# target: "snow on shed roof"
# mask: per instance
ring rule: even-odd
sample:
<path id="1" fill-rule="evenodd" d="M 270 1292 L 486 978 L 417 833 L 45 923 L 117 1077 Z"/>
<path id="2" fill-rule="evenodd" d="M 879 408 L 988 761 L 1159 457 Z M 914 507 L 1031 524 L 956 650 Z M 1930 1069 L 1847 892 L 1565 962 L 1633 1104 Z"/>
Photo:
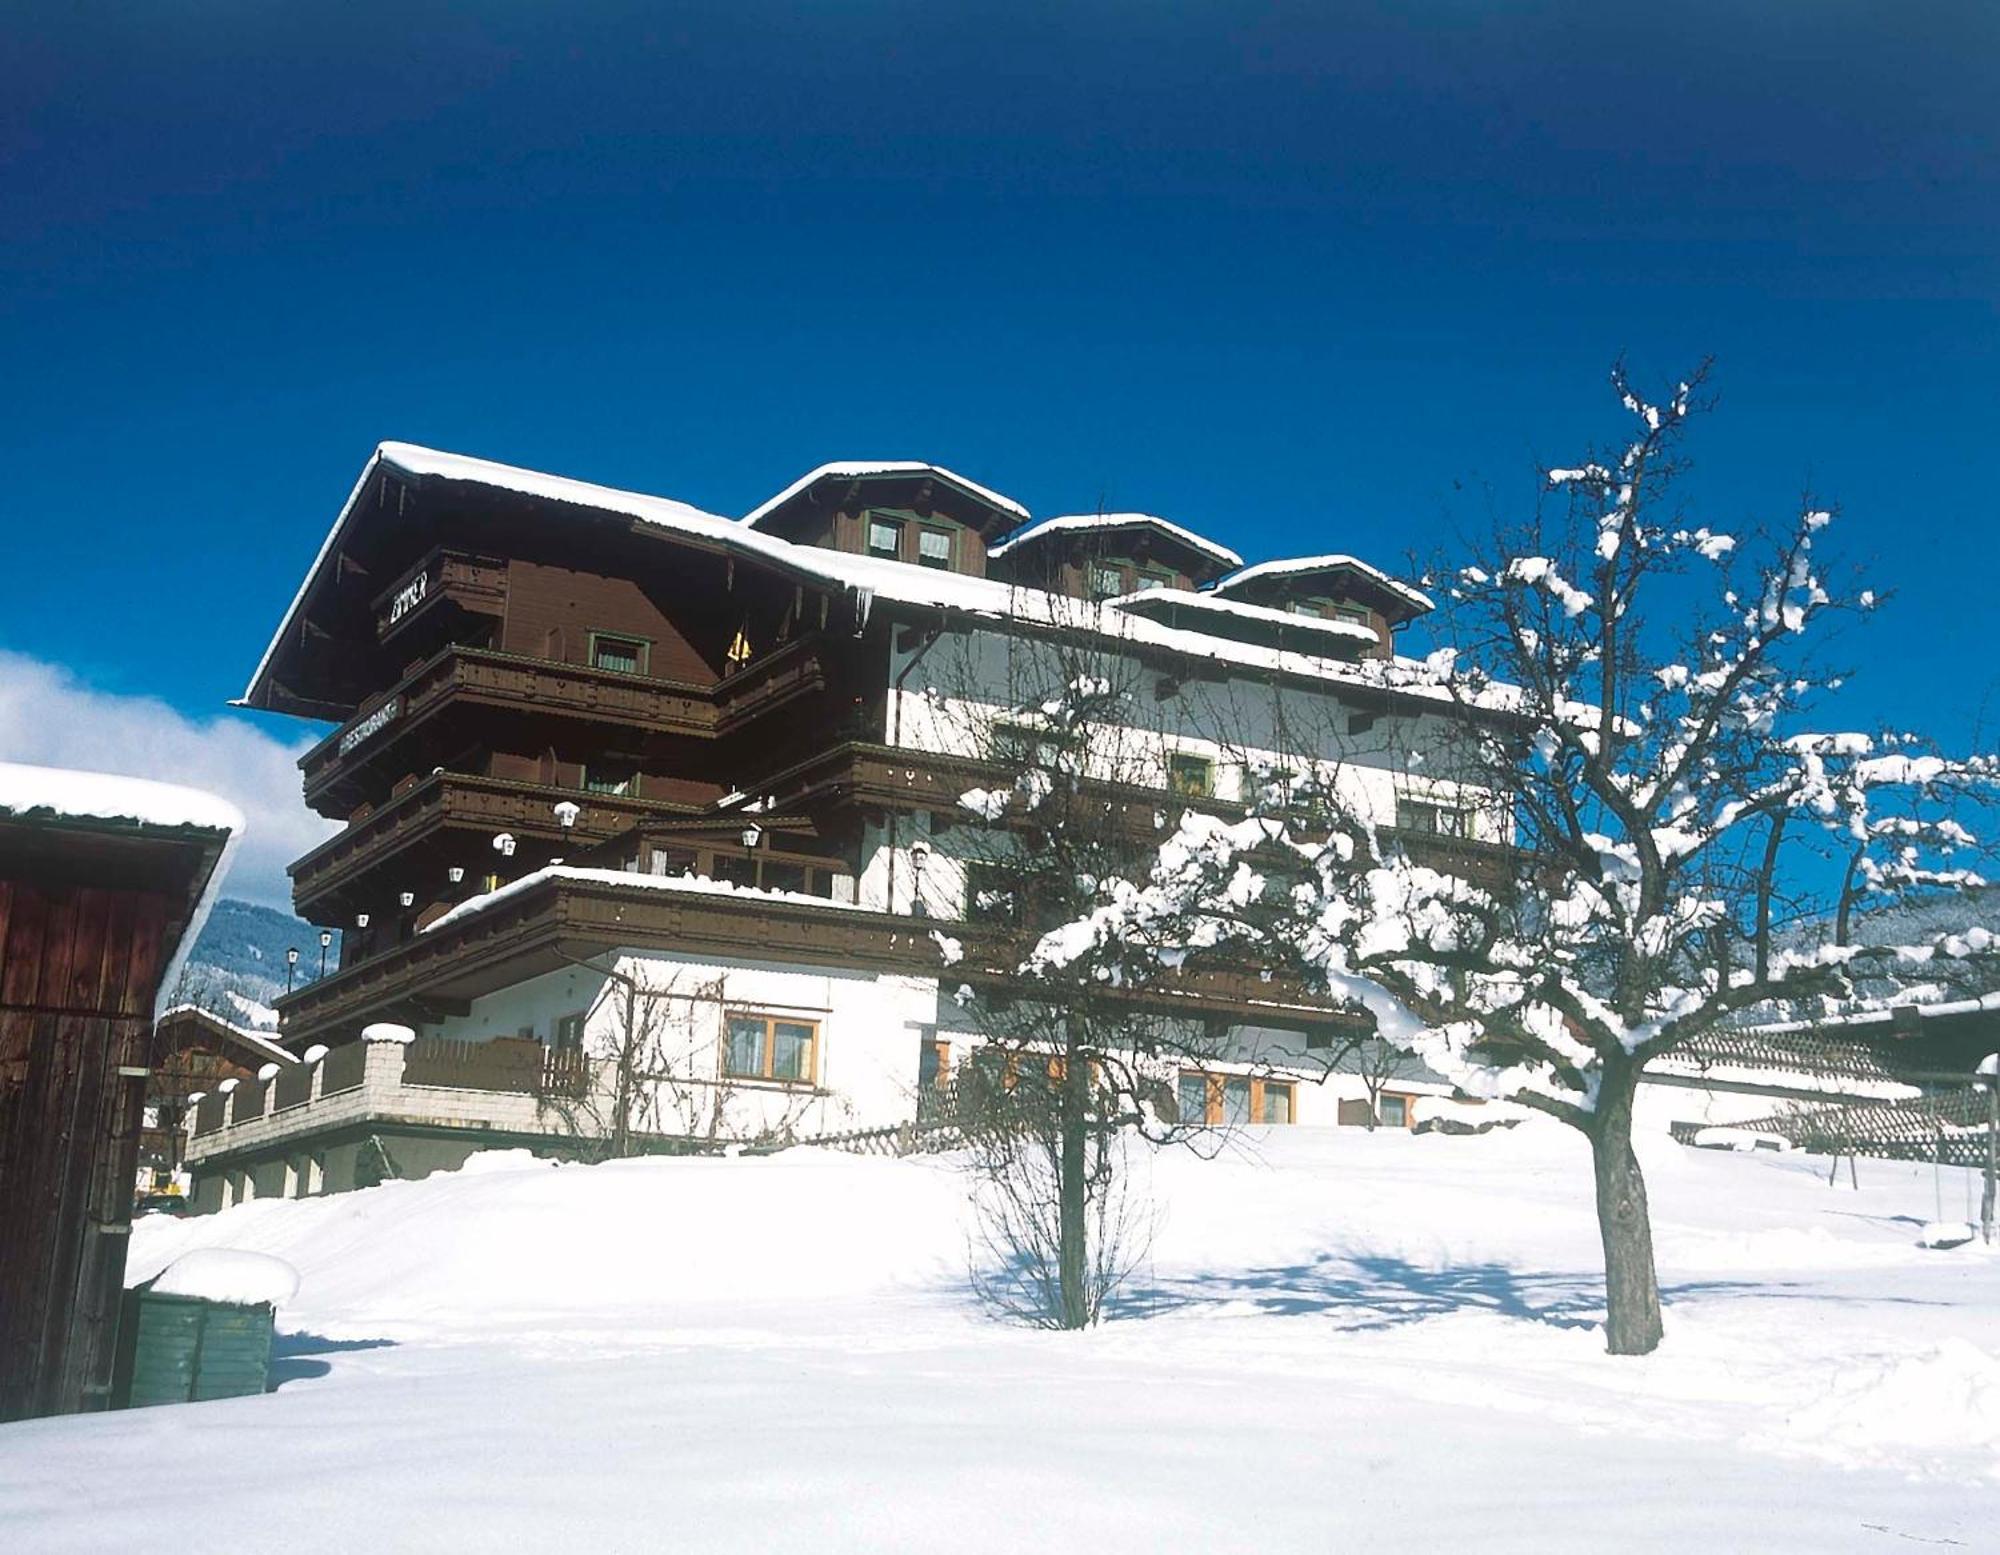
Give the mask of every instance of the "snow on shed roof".
<path id="1" fill-rule="evenodd" d="M 1424 593 L 1391 577 L 1379 569 L 1351 555 L 1337 553 L 1308 557 L 1273 559 L 1246 567 L 1218 581 L 1212 591 L 1224 594 L 1257 579 L 1346 569 L 1356 571 L 1403 599 L 1419 612 L 1434 609 L 1434 602 Z"/>
<path id="2" fill-rule="evenodd" d="M 1026 508 L 1012 499 L 941 466 L 921 461 L 835 461 L 818 466 L 744 516 L 740 523 L 751 527 L 823 478 L 865 478 L 873 476 L 927 475 L 956 486 L 983 503 L 1026 522 L 1031 516 Z"/>
<path id="3" fill-rule="evenodd" d="M 222 841 L 204 878 L 195 879 L 187 920 L 161 975 L 156 994 L 156 1010 L 179 981 L 180 973 L 213 908 L 246 825 L 239 809 L 228 801 L 200 790 L 132 777 L 0 762 L 0 814 L 28 820 L 46 816 L 58 822 L 103 822 L 167 829 L 193 829 L 221 834 Z"/>
<path id="4" fill-rule="evenodd" d="M 1118 513 L 1065 515 L 1048 518 L 1017 531 L 989 550 L 989 557 L 1002 557 L 1023 544 L 1040 539 L 1054 533 L 1139 527 L 1148 527 L 1165 534 L 1227 566 L 1239 568 L 1243 565 L 1241 555 L 1164 518 L 1144 513 Z"/>
<path id="5" fill-rule="evenodd" d="M 0 762 L 0 812 L 25 817 L 42 811 L 60 820 L 105 820 L 168 828 L 189 827 L 240 834 L 245 823 L 241 812 L 226 800 L 199 790 L 131 777 Z"/>

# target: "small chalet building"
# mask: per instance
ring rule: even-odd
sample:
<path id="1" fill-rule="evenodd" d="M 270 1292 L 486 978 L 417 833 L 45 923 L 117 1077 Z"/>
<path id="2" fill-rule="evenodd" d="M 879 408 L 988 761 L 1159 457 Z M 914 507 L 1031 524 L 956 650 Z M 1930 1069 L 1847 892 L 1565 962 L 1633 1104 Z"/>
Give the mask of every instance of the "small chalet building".
<path id="1" fill-rule="evenodd" d="M 1240 809 L 1283 716 L 1343 732 L 1343 773 L 1377 815 L 1463 857 L 1495 855 L 1506 839 L 1480 800 L 1391 756 L 1444 739 L 1446 714 L 1387 675 L 1397 631 L 1430 607 L 1422 594 L 1344 555 L 1246 567 L 1227 546 L 1145 513 L 1033 518 L 1012 499 L 939 466 L 907 461 L 820 465 L 736 521 L 676 502 L 390 442 L 364 468 L 244 692 L 243 704 L 332 725 L 301 762 L 306 803 L 343 829 L 291 867 L 298 913 L 342 933 L 338 970 L 281 1001 L 283 1043 L 303 1070 L 202 1100 L 188 1150 L 201 1205 L 435 1170 L 497 1141 L 568 1150 L 632 1129 L 666 1144 L 810 1137 L 912 1120 L 973 1044 L 951 996 L 978 972 L 940 956 L 940 937 L 977 936 L 980 899 L 961 849 L 962 793 L 1013 777 L 968 730 L 1009 718 L 1004 667 L 1035 644 L 1078 633 L 1145 676 L 1162 719 L 1136 816 L 1197 804 Z M 1188 976 L 1173 1009 L 1214 1036 L 1214 1120 L 1333 1122 L 1359 1085 L 1308 1083 L 1340 1017 L 1255 975 Z M 1193 712 L 1193 692 L 1229 708 L 1236 736 L 1226 750 Z"/>
<path id="2" fill-rule="evenodd" d="M 184 788 L 100 774 L 0 763 L 0 1421 L 108 1408 L 149 1068 L 148 1051 L 156 1001 L 201 929 L 243 819 L 227 802 Z"/>

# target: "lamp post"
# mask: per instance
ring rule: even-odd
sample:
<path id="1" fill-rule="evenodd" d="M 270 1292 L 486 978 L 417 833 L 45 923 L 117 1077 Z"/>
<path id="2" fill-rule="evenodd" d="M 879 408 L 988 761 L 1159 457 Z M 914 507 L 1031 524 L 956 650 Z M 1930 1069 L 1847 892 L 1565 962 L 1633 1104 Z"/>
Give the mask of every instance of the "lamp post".
<path id="1" fill-rule="evenodd" d="M 331 930 L 322 929 L 319 935 L 320 956 L 319 977 L 324 978 L 326 970 L 326 961 L 332 938 Z"/>
<path id="2" fill-rule="evenodd" d="M 299 948 L 295 947 L 288 947 L 285 953 L 285 958 L 287 966 L 287 995 L 293 990 L 295 972 L 300 954 Z"/>

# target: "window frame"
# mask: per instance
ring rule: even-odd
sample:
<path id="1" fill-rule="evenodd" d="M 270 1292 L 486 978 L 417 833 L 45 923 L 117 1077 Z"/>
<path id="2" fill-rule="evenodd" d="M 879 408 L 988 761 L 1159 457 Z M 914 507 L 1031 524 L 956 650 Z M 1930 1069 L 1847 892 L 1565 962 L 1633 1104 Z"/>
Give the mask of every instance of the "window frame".
<path id="1" fill-rule="evenodd" d="M 549 1046 L 552 1052 L 582 1052 L 588 1016 L 587 1010 L 579 1010 L 555 1017 L 552 1022 Z"/>
<path id="2" fill-rule="evenodd" d="M 580 763 L 579 789 L 583 792 L 602 797 L 636 797 L 641 774 L 637 764 L 631 765 L 625 776 L 614 785 L 600 776 L 593 785 L 592 763 Z M 625 770 L 625 764 L 617 762 L 601 763 L 596 764 L 600 771 L 609 766 L 611 770 Z"/>
<path id="3" fill-rule="evenodd" d="M 743 1008 L 725 1008 L 718 1057 L 718 1075 L 723 1080 L 794 1089 L 814 1090 L 818 1088 L 822 1026 L 820 1020 L 796 1014 L 777 1013 Z M 777 1030 L 780 1025 L 804 1027 L 808 1033 L 802 1074 L 796 1077 L 780 1076 L 775 1073 Z M 737 1022 L 762 1023 L 760 1073 L 746 1073 L 731 1068 L 731 1054 Z"/>
<path id="4" fill-rule="evenodd" d="M 1093 560 L 1086 563 L 1085 588 L 1088 597 L 1094 602 L 1121 596 L 1131 591 L 1127 580 L 1128 570 L 1123 562 Z M 1099 574 L 1108 575 L 1112 580 L 1110 588 L 1104 587 Z"/>
<path id="5" fill-rule="evenodd" d="M 916 552 L 913 559 L 917 565 L 934 570 L 957 571 L 958 534 L 955 529 L 932 523 L 918 522 Z M 924 551 L 924 541 L 934 535 L 945 543 L 942 558 L 934 559 L 927 557 Z"/>
<path id="6" fill-rule="evenodd" d="M 1473 812 L 1471 807 L 1449 805 L 1438 800 L 1399 797 L 1396 802 L 1396 829 L 1407 834 L 1441 837 L 1458 840 L 1474 840 Z M 1435 818 L 1430 825 L 1412 824 L 1411 818 L 1420 810 L 1429 812 Z"/>
<path id="7" fill-rule="evenodd" d="M 862 554 L 871 558 L 902 561 L 904 541 L 908 526 L 906 519 L 878 510 L 870 509 L 863 514 Z M 895 541 L 893 548 L 885 550 L 876 547 L 874 532 L 878 524 L 894 533 Z"/>
<path id="8" fill-rule="evenodd" d="M 587 653 L 590 667 L 609 673 L 648 677 L 653 640 L 628 633 L 592 629 L 588 634 Z M 607 643 L 630 645 L 634 650 L 635 667 L 630 670 L 599 662 L 600 645 Z"/>
<path id="9" fill-rule="evenodd" d="M 1204 1116 L 1199 1120 L 1179 1119 L 1183 1126 L 1210 1127 L 1263 1126 L 1294 1126 L 1297 1122 L 1297 1081 L 1185 1068 L 1178 1071 L 1175 1093 L 1177 1112 L 1190 1081 L 1204 1081 Z M 1248 1082 L 1247 1122 L 1240 1124 L 1227 1121 L 1226 1087 L 1230 1082 Z M 1287 1117 L 1284 1123 L 1269 1123 L 1264 1120 L 1267 1094 L 1272 1090 L 1284 1091 L 1287 1099 Z"/>
<path id="10" fill-rule="evenodd" d="M 1399 1093 L 1384 1093 L 1377 1099 L 1377 1126 L 1405 1129 L 1412 1127 L 1411 1096 Z M 1392 1102 L 1402 1114 L 1397 1121 L 1391 1123 L 1385 1114 L 1387 1108 Z"/>
<path id="11" fill-rule="evenodd" d="M 1167 791 L 1177 797 L 1187 799 L 1212 799 L 1216 797 L 1216 764 L 1213 758 L 1193 752 L 1171 751 L 1167 755 Z M 1184 779 L 1184 772 L 1199 767 L 1200 777 L 1198 786 L 1192 786 Z"/>

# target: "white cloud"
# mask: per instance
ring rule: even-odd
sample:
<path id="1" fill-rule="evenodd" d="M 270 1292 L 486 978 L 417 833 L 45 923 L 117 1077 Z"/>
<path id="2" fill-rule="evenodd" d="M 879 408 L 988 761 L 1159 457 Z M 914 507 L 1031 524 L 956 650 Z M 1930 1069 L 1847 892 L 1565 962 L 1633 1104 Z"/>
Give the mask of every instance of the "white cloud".
<path id="1" fill-rule="evenodd" d="M 228 894 L 290 911 L 291 901 L 285 866 L 339 829 L 305 808 L 296 760 L 317 738 L 309 733 L 287 744 L 245 719 L 225 713 L 205 720 L 191 719 L 158 699 L 105 692 L 86 686 L 66 668 L 0 649 L 0 760 L 93 770 L 161 780 L 215 793 L 236 803 L 248 825 L 223 890 Z"/>

